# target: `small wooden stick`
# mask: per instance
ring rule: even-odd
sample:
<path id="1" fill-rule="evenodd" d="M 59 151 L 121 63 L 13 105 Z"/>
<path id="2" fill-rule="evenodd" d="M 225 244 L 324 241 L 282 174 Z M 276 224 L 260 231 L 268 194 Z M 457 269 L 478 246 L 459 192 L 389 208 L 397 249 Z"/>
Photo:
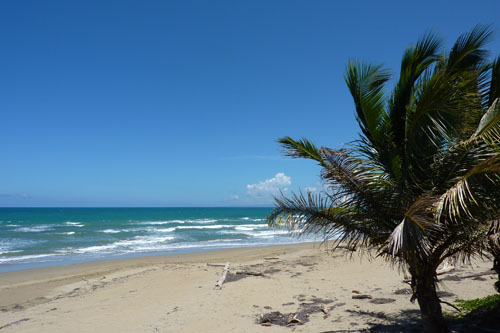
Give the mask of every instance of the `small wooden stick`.
<path id="1" fill-rule="evenodd" d="M 230 263 L 228 262 L 226 262 L 223 272 L 220 278 L 216 284 L 214 288 L 214 289 L 218 289 L 218 290 L 222 289 L 222 284 L 223 284 L 227 274 L 229 270 Z"/>

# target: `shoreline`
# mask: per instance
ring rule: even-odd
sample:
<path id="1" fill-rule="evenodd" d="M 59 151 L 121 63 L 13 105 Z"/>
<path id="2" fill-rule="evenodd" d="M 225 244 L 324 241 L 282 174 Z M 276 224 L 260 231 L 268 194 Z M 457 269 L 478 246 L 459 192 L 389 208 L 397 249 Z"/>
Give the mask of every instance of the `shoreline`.
<path id="1" fill-rule="evenodd" d="M 269 328 L 258 323 L 264 316 L 279 313 L 286 315 L 298 314 L 304 323 L 291 326 L 297 332 L 368 329 L 376 324 L 386 324 L 403 316 L 418 317 L 418 306 L 409 301 L 408 287 L 398 270 L 382 259 L 368 260 L 342 248 L 333 253 L 318 242 L 256 247 L 223 249 L 201 252 L 96 261 L 72 265 L 47 267 L 0 274 L 0 326 L 2 330 L 15 332 L 120 331 L 124 332 L 185 331 L 203 331 L 214 332 L 222 330 L 246 332 L 270 332 Z M 476 279 L 466 277 L 472 273 L 481 273 L 491 268 L 491 261 L 474 261 L 471 266 L 457 266 L 456 270 L 440 276 L 444 300 L 451 302 L 457 298 L 469 299 L 494 294 L 493 281 L 487 274 Z M 231 262 L 228 277 L 221 290 L 214 290 L 215 284 L 220 277 L 226 262 Z M 272 332 L 290 332 L 292 328 L 272 324 Z M 357 300 L 356 295 L 366 295 Z M 446 306 L 445 311 L 454 311 Z"/>
<path id="2" fill-rule="evenodd" d="M 304 242 L 300 243 L 283 244 L 266 246 L 254 246 L 234 248 L 229 248 L 168 254 L 155 254 L 143 256 L 138 256 L 96 260 L 68 264 L 64 264 L 30 268 L 0 273 L 0 313 L 10 298 L 5 296 L 3 292 L 7 288 L 11 290 L 10 294 L 14 294 L 12 286 L 21 287 L 27 298 L 43 297 L 45 291 L 37 286 L 50 281 L 50 287 L 54 288 L 77 281 L 89 276 L 103 276 L 116 271 L 166 264 L 190 264 L 204 262 L 211 264 L 225 263 L 228 257 L 237 257 L 238 262 L 245 262 L 259 259 L 264 254 L 271 256 L 278 253 L 282 250 L 287 251 L 297 251 L 303 248 L 315 247 L 319 248 L 321 242 Z M 29 305 L 38 304 L 38 302 L 30 302 Z M 17 294 L 14 300 L 19 301 Z"/>
<path id="3" fill-rule="evenodd" d="M 190 247 L 165 251 L 135 252 L 120 254 L 98 255 L 94 256 L 82 255 L 60 255 L 60 260 L 44 261 L 40 262 L 0 263 L 0 275 L 2 274 L 20 271 L 72 265 L 77 265 L 87 263 L 102 261 L 107 261 L 148 257 L 178 255 L 192 253 L 196 253 L 243 248 L 251 248 L 270 247 L 282 245 L 290 245 L 306 243 L 321 243 L 321 241 L 311 240 L 305 240 L 301 241 L 286 242 L 266 245 L 249 243 L 246 245 L 240 245 L 236 247 L 226 246 L 220 246 L 212 247 L 208 246 Z M 53 255 L 56 257 L 59 255 Z"/>

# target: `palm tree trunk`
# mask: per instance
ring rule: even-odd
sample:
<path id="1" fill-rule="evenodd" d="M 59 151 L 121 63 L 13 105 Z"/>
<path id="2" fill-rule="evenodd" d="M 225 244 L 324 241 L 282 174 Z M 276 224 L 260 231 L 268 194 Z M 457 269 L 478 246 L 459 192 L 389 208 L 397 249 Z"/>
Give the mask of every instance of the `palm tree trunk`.
<path id="1" fill-rule="evenodd" d="M 438 298 L 435 284 L 432 273 L 426 275 L 418 276 L 414 278 L 415 284 L 416 296 L 421 312 L 421 316 L 424 328 L 424 332 L 434 333 L 449 332 L 443 316 L 439 298 Z"/>
<path id="2" fill-rule="evenodd" d="M 495 287 L 496 291 L 500 293 L 500 258 L 499 256 L 495 256 L 494 258 L 493 265 L 493 269 L 497 274 L 498 278 L 494 285 L 495 285 Z"/>

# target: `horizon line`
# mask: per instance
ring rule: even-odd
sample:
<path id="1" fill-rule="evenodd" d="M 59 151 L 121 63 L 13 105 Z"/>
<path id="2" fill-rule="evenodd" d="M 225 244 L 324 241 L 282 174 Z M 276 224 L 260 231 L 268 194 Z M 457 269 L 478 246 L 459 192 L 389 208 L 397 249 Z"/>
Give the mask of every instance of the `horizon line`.
<path id="1" fill-rule="evenodd" d="M 66 208 L 275 208 L 272 206 L 0 206 L 0 209 L 5 208 L 59 208 L 57 209 Z"/>

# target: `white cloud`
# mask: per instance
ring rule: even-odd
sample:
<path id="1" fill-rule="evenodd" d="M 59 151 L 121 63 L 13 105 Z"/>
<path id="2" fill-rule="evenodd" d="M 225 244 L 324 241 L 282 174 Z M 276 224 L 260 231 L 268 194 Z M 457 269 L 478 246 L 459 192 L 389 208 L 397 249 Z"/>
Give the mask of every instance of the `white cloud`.
<path id="1" fill-rule="evenodd" d="M 306 187 L 305 190 L 306 194 L 308 192 L 316 192 L 319 190 L 315 187 Z"/>
<path id="2" fill-rule="evenodd" d="M 260 182 L 256 184 L 247 184 L 247 194 L 254 196 L 264 196 L 268 195 L 277 194 L 280 190 L 285 191 L 288 189 L 285 187 L 291 185 L 291 177 L 287 176 L 283 173 L 277 173 L 274 177 Z"/>

